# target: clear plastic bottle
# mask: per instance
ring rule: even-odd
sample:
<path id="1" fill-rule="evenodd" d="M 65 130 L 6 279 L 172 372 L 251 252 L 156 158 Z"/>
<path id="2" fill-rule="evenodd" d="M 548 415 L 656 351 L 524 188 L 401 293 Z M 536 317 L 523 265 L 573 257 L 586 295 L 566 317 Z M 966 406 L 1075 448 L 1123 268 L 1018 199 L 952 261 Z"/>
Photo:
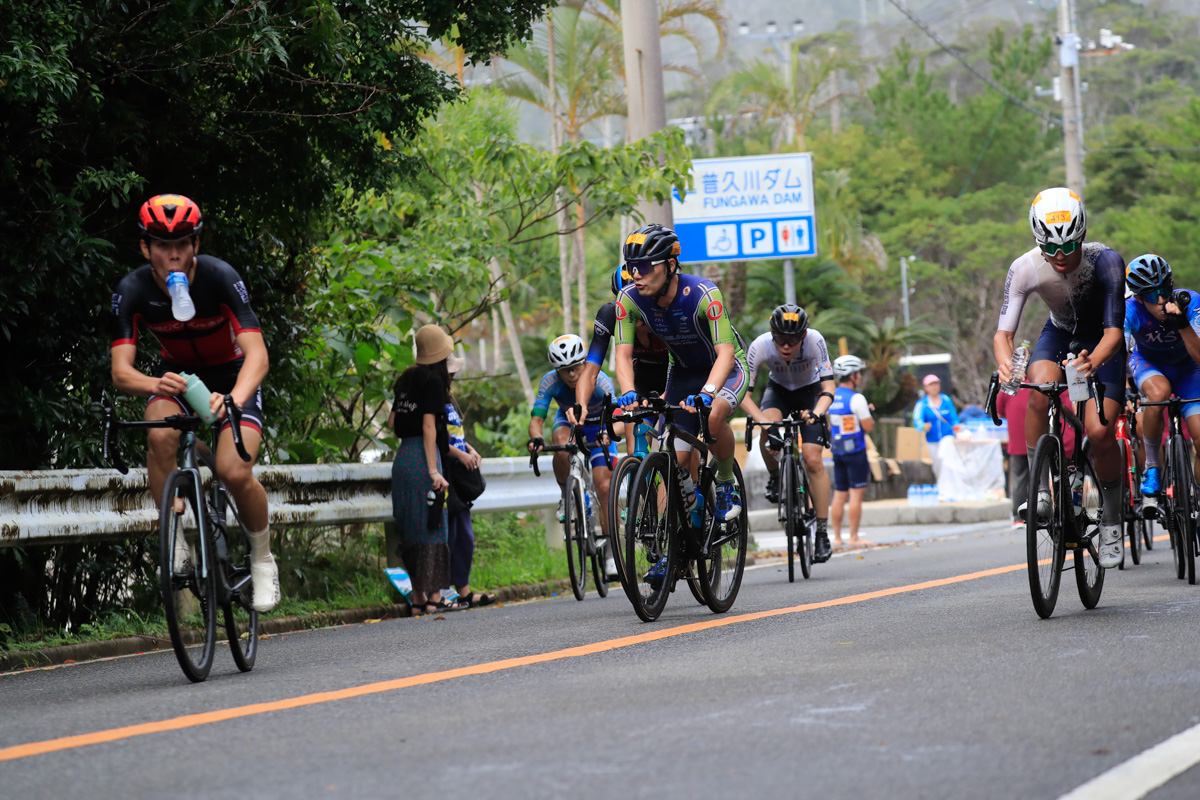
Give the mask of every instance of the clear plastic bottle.
<path id="1" fill-rule="evenodd" d="M 1073 364 L 1077 356 L 1073 353 L 1068 353 L 1066 359 L 1067 363 L 1065 369 L 1068 387 L 1068 395 L 1071 402 L 1079 402 L 1088 400 L 1090 395 L 1088 390 L 1086 378 L 1080 373 L 1076 369 Z"/>
<path id="2" fill-rule="evenodd" d="M 1082 474 L 1073 466 L 1068 466 L 1068 476 L 1071 488 L 1073 511 L 1075 515 L 1081 514 L 1083 510 L 1083 485 Z"/>
<path id="3" fill-rule="evenodd" d="M 907 504 L 914 507 L 919 504 L 920 498 L 917 485 L 913 484 L 909 484 L 907 491 Z"/>
<path id="4" fill-rule="evenodd" d="M 168 276 L 166 281 L 172 304 L 172 313 L 177 321 L 187 321 L 193 318 L 196 312 L 194 304 L 190 296 L 188 280 L 185 273 L 173 270 Z"/>
<path id="5" fill-rule="evenodd" d="M 1021 384 L 1025 378 L 1026 370 L 1031 352 L 1031 343 L 1027 340 L 1023 340 L 1019 346 L 1015 349 L 1012 355 L 1012 377 L 1009 381 L 1001 385 L 1001 390 L 1006 394 L 1012 396 L 1017 394 Z"/>

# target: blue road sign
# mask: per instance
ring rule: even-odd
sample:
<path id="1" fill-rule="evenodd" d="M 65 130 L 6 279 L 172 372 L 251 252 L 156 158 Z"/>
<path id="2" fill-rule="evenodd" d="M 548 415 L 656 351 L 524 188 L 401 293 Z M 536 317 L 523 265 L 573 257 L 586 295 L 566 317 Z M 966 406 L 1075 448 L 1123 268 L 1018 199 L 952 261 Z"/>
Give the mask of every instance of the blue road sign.
<path id="1" fill-rule="evenodd" d="M 674 227 L 682 246 L 681 260 L 688 263 L 816 256 L 815 225 L 811 152 L 749 157 L 693 160 L 693 190 L 681 199 L 676 195 L 672 200 Z"/>

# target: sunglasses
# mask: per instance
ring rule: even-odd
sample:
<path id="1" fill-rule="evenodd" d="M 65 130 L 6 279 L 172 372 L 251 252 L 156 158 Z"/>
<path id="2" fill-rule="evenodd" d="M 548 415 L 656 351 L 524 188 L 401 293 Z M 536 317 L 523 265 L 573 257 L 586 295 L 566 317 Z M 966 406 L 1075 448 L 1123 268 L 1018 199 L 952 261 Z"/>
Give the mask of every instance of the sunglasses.
<path id="1" fill-rule="evenodd" d="M 1077 241 L 1071 241 L 1061 244 L 1055 244 L 1051 243 L 1038 245 L 1043 253 L 1052 257 L 1057 253 L 1061 251 L 1065 255 L 1071 255 L 1080 247 L 1081 243 Z"/>
<path id="2" fill-rule="evenodd" d="M 774 343 L 778 346 L 784 346 L 793 347 L 798 346 L 802 342 L 804 338 L 803 336 L 788 335 L 773 335 L 772 338 Z"/>
<path id="3" fill-rule="evenodd" d="M 653 271 L 656 266 L 665 263 L 665 261 L 654 262 L 648 261 L 629 261 L 626 265 L 631 277 L 639 277 L 647 275 Z"/>
<path id="4" fill-rule="evenodd" d="M 1152 304 L 1164 303 L 1170 300 L 1172 293 L 1171 287 L 1158 287 L 1147 292 L 1140 294 L 1139 297 Z"/>

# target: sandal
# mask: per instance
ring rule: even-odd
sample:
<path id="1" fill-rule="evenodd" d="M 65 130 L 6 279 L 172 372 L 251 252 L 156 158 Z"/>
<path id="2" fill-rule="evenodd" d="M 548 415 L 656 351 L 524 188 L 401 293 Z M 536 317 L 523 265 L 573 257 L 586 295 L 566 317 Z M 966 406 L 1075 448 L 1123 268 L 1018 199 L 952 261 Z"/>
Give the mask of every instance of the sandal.
<path id="1" fill-rule="evenodd" d="M 470 608 L 483 607 L 491 604 L 497 601 L 497 597 L 494 593 L 480 592 L 473 592 L 465 598 L 459 599 L 467 603 Z"/>
<path id="2" fill-rule="evenodd" d="M 424 605 L 424 613 L 450 612 L 464 610 L 470 607 L 468 604 L 457 600 L 449 603 L 443 600 L 434 601 L 428 599 Z M 430 611 L 431 607 L 434 610 Z"/>

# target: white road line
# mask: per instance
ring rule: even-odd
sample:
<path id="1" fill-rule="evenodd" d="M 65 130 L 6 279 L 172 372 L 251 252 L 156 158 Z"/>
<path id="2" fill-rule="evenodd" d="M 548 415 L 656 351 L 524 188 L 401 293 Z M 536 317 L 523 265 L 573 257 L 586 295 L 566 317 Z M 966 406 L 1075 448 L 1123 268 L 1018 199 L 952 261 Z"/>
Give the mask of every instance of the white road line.
<path id="1" fill-rule="evenodd" d="M 1200 762 L 1200 724 L 1177 734 L 1085 783 L 1068 793 L 1061 796 L 1059 800 L 1134 800 L 1142 798 Z"/>

